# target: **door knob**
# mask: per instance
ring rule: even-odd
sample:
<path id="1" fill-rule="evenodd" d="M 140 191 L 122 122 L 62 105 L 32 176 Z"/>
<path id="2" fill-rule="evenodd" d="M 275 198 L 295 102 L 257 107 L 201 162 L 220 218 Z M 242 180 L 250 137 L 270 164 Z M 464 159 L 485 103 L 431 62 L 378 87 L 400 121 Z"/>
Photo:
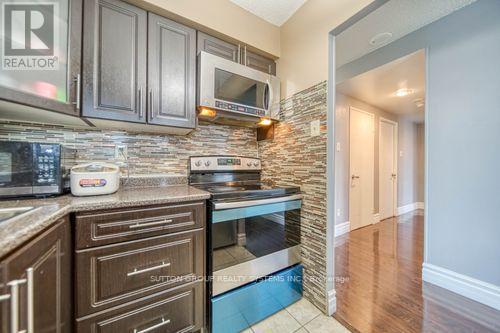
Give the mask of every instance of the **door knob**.
<path id="1" fill-rule="evenodd" d="M 359 177 L 361 176 L 355 175 L 353 174 L 351 177 L 352 180 L 357 179 L 361 178 Z"/>
<path id="2" fill-rule="evenodd" d="M 391 176 L 394 180 L 395 179 L 397 175 L 394 173 L 392 173 Z"/>

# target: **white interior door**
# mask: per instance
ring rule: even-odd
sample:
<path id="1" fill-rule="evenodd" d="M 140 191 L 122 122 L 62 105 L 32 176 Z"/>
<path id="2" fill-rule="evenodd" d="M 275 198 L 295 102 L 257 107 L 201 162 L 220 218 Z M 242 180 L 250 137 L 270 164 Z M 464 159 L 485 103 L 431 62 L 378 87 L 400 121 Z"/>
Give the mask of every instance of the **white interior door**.
<path id="1" fill-rule="evenodd" d="M 381 220 L 395 216 L 397 193 L 397 177 L 396 179 L 397 161 L 397 123 L 385 119 L 381 119 L 379 125 L 379 202 L 380 218 Z"/>
<path id="2" fill-rule="evenodd" d="M 374 188 L 374 115 L 352 107 L 350 109 L 350 180 L 349 203 L 349 211 L 350 229 L 353 230 L 373 223 Z"/>

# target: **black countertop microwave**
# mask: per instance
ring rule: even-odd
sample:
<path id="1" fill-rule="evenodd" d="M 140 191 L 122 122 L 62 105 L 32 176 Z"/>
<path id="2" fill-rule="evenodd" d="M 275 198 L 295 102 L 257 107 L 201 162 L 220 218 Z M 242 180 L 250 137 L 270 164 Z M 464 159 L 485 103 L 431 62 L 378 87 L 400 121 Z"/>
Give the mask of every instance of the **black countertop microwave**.
<path id="1" fill-rule="evenodd" d="M 0 141 L 0 198 L 12 198 L 30 196 L 47 196 L 61 194 L 65 192 L 69 187 L 69 168 L 74 161 L 74 150 L 62 146 L 58 144 L 5 141 Z"/>

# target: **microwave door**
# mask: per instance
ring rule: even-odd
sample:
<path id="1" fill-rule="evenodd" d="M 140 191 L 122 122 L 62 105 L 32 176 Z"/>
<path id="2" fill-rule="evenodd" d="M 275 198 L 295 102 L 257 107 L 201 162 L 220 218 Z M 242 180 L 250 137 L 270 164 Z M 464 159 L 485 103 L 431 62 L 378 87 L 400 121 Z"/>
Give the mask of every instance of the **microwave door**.
<path id="1" fill-rule="evenodd" d="M 15 195 L 28 194 L 32 193 L 33 173 L 33 152 L 31 143 L 17 142 L 0 142 L 0 195 Z"/>

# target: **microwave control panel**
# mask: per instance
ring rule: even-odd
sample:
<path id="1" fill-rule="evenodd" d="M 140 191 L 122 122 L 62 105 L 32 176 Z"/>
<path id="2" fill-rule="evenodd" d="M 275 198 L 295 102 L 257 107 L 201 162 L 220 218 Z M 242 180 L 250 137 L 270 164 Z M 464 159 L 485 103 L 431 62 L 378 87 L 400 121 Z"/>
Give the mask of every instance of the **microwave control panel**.
<path id="1" fill-rule="evenodd" d="M 242 112 L 247 114 L 261 117 L 266 115 L 265 111 L 261 109 L 253 108 L 240 105 L 226 102 L 216 101 L 215 104 L 215 108 L 230 111 Z"/>
<path id="2" fill-rule="evenodd" d="M 48 186 L 57 185 L 60 174 L 60 146 L 51 144 L 34 144 L 33 151 L 33 186 Z"/>

